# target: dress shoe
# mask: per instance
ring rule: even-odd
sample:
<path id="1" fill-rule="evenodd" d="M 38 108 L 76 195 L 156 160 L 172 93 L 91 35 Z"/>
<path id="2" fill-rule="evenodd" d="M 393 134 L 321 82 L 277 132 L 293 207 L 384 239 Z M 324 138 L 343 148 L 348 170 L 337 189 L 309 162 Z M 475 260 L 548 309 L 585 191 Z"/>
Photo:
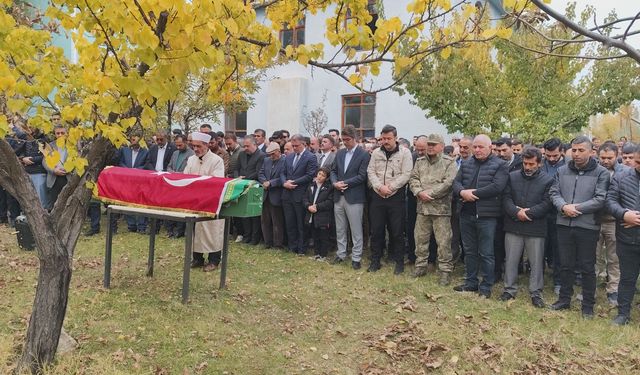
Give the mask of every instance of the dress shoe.
<path id="1" fill-rule="evenodd" d="M 481 298 L 490 299 L 491 295 L 491 291 L 487 290 L 478 290 L 478 294 Z"/>
<path id="2" fill-rule="evenodd" d="M 169 233 L 167 237 L 170 239 L 172 239 L 176 237 L 177 236 L 173 233 Z"/>
<path id="3" fill-rule="evenodd" d="M 500 295 L 499 300 L 504 302 L 515 299 L 515 297 L 509 293 L 507 292 L 503 292 L 501 296 Z"/>
<path id="4" fill-rule="evenodd" d="M 367 272 L 374 272 L 378 271 L 381 267 L 379 261 L 373 261 L 369 266 L 367 270 Z"/>
<path id="5" fill-rule="evenodd" d="M 247 238 L 243 238 L 242 243 L 247 244 L 249 244 L 251 242 L 251 238 L 249 237 L 245 237 Z"/>
<path id="6" fill-rule="evenodd" d="M 249 243 L 251 244 L 249 245 L 256 246 L 260 243 L 260 240 L 254 240 Z"/>
<path id="7" fill-rule="evenodd" d="M 468 286 L 464 284 L 460 284 L 462 285 L 455 286 L 453 289 L 454 291 L 459 292 L 476 292 L 478 291 L 478 287 L 474 287 Z"/>
<path id="8" fill-rule="evenodd" d="M 630 320 L 630 319 L 628 316 L 620 314 L 618 314 L 612 321 L 613 324 L 616 325 L 620 326 L 629 324 Z"/>
<path id="9" fill-rule="evenodd" d="M 192 259 L 190 267 L 193 268 L 199 268 L 204 266 L 204 262 L 203 261 L 193 260 Z"/>
<path id="10" fill-rule="evenodd" d="M 85 236 L 89 236 L 87 237 L 93 236 L 100 233 L 100 231 L 98 230 L 90 230 L 85 233 Z"/>
<path id="11" fill-rule="evenodd" d="M 582 318 L 588 320 L 593 320 L 595 315 L 593 307 L 583 307 L 582 310 Z"/>
<path id="12" fill-rule="evenodd" d="M 244 238 L 243 239 L 243 235 L 238 235 L 235 241 L 235 243 L 238 243 L 243 242 Z"/>
<path id="13" fill-rule="evenodd" d="M 400 261 L 401 262 L 396 262 L 394 269 L 394 275 L 399 275 L 403 273 L 404 271 L 404 262 Z"/>
<path id="14" fill-rule="evenodd" d="M 427 272 L 426 268 L 420 267 L 416 267 L 414 270 L 413 275 L 411 275 L 415 278 L 418 278 L 426 275 L 427 273 Z"/>
<path id="15" fill-rule="evenodd" d="M 352 267 L 354 270 L 358 270 L 361 269 L 361 262 L 359 261 L 352 261 Z"/>
<path id="16" fill-rule="evenodd" d="M 570 309 L 570 304 L 569 302 L 565 302 L 558 300 L 549 307 L 551 308 L 549 309 L 558 311 L 561 310 L 566 310 Z"/>
<path id="17" fill-rule="evenodd" d="M 203 272 L 211 272 L 216 270 L 218 266 L 216 264 L 212 263 L 207 263 L 203 268 Z"/>
<path id="18" fill-rule="evenodd" d="M 539 308 L 544 308 L 545 306 L 544 300 L 540 297 L 538 296 L 535 296 L 531 297 L 531 302 L 534 307 Z"/>
<path id="19" fill-rule="evenodd" d="M 177 233 L 174 238 L 182 238 L 186 235 L 184 233 Z"/>
<path id="20" fill-rule="evenodd" d="M 331 262 L 331 264 L 336 265 L 341 263 L 344 262 L 344 259 L 339 257 L 340 256 L 336 256 Z"/>

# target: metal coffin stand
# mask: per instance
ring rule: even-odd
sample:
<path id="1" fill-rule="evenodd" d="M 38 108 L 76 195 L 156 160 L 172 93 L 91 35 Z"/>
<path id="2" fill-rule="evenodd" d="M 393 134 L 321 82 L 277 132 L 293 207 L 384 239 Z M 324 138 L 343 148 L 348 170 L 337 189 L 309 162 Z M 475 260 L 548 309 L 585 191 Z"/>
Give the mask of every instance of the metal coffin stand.
<path id="1" fill-rule="evenodd" d="M 158 220 L 170 220 L 186 223 L 182 292 L 182 303 L 187 303 L 189 299 L 190 268 L 193 245 L 195 223 L 216 219 L 210 217 L 194 214 L 176 212 L 115 205 L 110 205 L 107 209 L 107 226 L 105 256 L 105 264 L 103 284 L 106 289 L 110 288 L 112 253 L 112 244 L 113 234 L 111 224 L 111 215 L 116 214 L 141 215 L 150 218 L 150 224 L 149 251 L 147 269 L 147 276 L 152 278 L 154 267 L 156 226 Z M 225 221 L 223 247 L 221 256 L 220 279 L 219 289 L 224 289 L 226 285 L 226 275 L 228 260 L 230 217 L 250 217 L 261 216 L 263 191 L 261 186 L 253 185 L 236 201 L 227 203 L 221 208 L 220 215 Z"/>

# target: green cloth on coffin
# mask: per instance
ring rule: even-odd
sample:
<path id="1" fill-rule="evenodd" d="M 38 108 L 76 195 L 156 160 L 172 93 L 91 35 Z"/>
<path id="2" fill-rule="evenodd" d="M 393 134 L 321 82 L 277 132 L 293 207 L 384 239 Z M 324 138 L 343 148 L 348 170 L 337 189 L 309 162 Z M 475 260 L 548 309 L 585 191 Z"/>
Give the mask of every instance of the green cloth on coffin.
<path id="1" fill-rule="evenodd" d="M 253 180 L 245 180 L 237 179 L 228 182 L 223 199 L 223 204 L 220 210 L 220 216 L 225 217 L 251 217 L 260 216 L 262 211 L 263 193 L 263 188 Z"/>

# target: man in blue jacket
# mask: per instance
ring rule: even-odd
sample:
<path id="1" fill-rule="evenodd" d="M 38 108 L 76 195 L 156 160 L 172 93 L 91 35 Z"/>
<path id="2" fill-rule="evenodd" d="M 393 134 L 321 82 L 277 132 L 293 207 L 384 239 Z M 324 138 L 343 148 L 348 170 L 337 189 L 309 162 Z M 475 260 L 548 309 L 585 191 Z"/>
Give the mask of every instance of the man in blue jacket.
<path id="1" fill-rule="evenodd" d="M 506 185 L 508 177 L 508 166 L 505 161 L 491 153 L 491 139 L 486 135 L 482 134 L 475 137 L 473 143 L 473 157 L 462 162 L 453 186 L 453 197 L 459 199 L 460 223 L 461 233 L 465 254 L 465 283 L 454 287 L 455 291 L 462 292 L 469 291 L 478 292 L 481 297 L 490 298 L 495 278 L 494 240 L 497 222 L 497 218 L 502 216 L 501 204 L 503 191 Z M 484 279 L 479 283 L 478 274 L 480 270 Z"/>
<path id="2" fill-rule="evenodd" d="M 572 160 L 565 165 L 559 168 L 550 191 L 551 201 L 558 211 L 557 218 L 558 244 L 559 248 L 561 285 L 559 299 L 550 307 L 554 310 L 564 310 L 570 308 L 576 269 L 582 273 L 582 314 L 584 318 L 591 319 L 594 315 L 596 280 L 595 270 L 596 250 L 601 225 L 597 219 L 598 212 L 603 209 L 609 185 L 610 176 L 606 169 L 598 164 L 592 156 L 593 145 L 587 136 L 578 136 L 572 140 L 571 145 Z"/>

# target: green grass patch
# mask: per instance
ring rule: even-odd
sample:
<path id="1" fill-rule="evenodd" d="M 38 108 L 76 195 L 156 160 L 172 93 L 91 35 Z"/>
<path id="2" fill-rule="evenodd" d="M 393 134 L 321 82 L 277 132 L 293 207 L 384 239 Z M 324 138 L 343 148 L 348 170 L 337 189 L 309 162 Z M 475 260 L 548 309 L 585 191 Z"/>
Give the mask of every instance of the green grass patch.
<path id="1" fill-rule="evenodd" d="M 411 278 L 411 266 L 400 276 L 393 276 L 391 265 L 372 275 L 363 270 L 353 271 L 348 263 L 334 266 L 284 252 L 235 244 L 231 244 L 228 273 L 228 289 L 218 291 L 219 271 L 208 273 L 192 270 L 190 304 L 181 304 L 183 241 L 167 239 L 163 231 L 157 240 L 155 275 L 151 278 L 145 276 L 148 238 L 138 234 L 123 233 L 115 235 L 111 289 L 102 289 L 104 236 L 81 237 L 77 247 L 65 330 L 80 343 L 74 352 L 58 357 L 57 362 L 47 370 L 48 374 L 411 374 L 433 371 L 437 373 L 631 373 L 640 371 L 638 315 L 634 310 L 634 322 L 628 327 L 614 327 L 609 323 L 615 312 L 606 305 L 603 289 L 598 290 L 597 318 L 592 321 L 581 320 L 577 302 L 572 311 L 559 313 L 532 308 L 524 286 L 515 302 L 503 303 L 495 299 L 503 289 L 496 285 L 493 298 L 487 301 L 469 293 L 459 294 L 437 284 L 437 275 L 431 274 L 419 279 Z M 10 373 L 23 340 L 34 293 L 38 264 L 35 254 L 18 249 L 13 233 L 5 226 L 0 227 L 0 373 Z M 549 288 L 545 301 L 552 303 L 555 298 Z M 463 267 L 459 266 L 454 276 L 460 281 Z"/>

